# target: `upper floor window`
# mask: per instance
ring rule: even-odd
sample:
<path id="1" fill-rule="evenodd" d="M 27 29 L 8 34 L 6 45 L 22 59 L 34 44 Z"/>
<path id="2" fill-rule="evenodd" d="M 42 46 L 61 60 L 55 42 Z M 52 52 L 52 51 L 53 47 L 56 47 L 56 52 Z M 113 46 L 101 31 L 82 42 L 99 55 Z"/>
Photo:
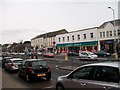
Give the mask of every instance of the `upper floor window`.
<path id="1" fill-rule="evenodd" d="M 86 38 L 86 34 L 83 34 L 84 38 L 85 40 Z"/>
<path id="2" fill-rule="evenodd" d="M 59 43 L 61 40 L 59 36 L 59 38 Z"/>
<path id="3" fill-rule="evenodd" d="M 103 37 L 105 37 L 105 32 L 103 32 Z"/>
<path id="4" fill-rule="evenodd" d="M 65 41 L 65 37 L 63 37 L 63 43 Z"/>
<path id="5" fill-rule="evenodd" d="M 80 40 L 80 35 L 76 35 L 78 36 L 78 40 Z"/>
<path id="6" fill-rule="evenodd" d="M 116 36 L 116 30 L 114 30 L 114 36 Z"/>
<path id="7" fill-rule="evenodd" d="M 120 29 L 116 30 L 118 31 L 118 37 L 120 34 Z"/>
<path id="8" fill-rule="evenodd" d="M 100 32 L 100 37 L 102 37 L 102 32 Z"/>
<path id="9" fill-rule="evenodd" d="M 112 31 L 110 31 L 110 36 L 112 36 Z"/>
<path id="10" fill-rule="evenodd" d="M 72 40 L 74 40 L 74 34 L 72 37 Z"/>
<path id="11" fill-rule="evenodd" d="M 107 31 L 106 36 L 109 36 L 109 31 Z"/>
<path id="12" fill-rule="evenodd" d="M 69 41 L 69 36 L 67 36 L 67 41 Z"/>
<path id="13" fill-rule="evenodd" d="M 93 38 L 93 33 L 90 33 L 91 38 Z"/>

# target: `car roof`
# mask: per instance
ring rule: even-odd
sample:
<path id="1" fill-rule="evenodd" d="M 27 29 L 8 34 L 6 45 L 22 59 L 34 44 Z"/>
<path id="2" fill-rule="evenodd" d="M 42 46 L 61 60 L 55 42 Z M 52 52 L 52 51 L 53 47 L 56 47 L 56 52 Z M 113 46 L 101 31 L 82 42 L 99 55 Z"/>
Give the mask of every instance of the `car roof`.
<path id="1" fill-rule="evenodd" d="M 120 62 L 116 61 L 115 62 L 109 61 L 110 62 L 105 62 L 95 63 L 83 65 L 84 66 L 104 66 L 115 67 L 120 69 L 119 65 L 120 67 Z"/>
<path id="2" fill-rule="evenodd" d="M 17 61 L 22 60 L 24 59 L 21 58 L 13 58 L 9 60 L 14 61 L 19 60 Z"/>
<path id="3" fill-rule="evenodd" d="M 27 59 L 24 61 L 46 61 L 43 59 Z"/>

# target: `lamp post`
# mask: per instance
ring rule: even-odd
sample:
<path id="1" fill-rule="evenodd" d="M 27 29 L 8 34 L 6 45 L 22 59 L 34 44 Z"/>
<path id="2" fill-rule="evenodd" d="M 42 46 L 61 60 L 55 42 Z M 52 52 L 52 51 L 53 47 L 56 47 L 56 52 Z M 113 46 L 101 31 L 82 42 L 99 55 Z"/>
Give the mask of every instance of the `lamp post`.
<path id="1" fill-rule="evenodd" d="M 117 47 L 116 40 L 116 34 L 114 34 L 115 35 L 114 40 L 114 44 L 115 50 L 114 48 L 115 52 L 115 58 L 118 58 L 117 52 L 117 48 L 115 47 Z M 109 10 L 110 8 L 113 12 L 114 25 L 114 27 L 115 33 L 116 33 L 115 22 L 115 11 L 112 7 L 108 7 Z"/>

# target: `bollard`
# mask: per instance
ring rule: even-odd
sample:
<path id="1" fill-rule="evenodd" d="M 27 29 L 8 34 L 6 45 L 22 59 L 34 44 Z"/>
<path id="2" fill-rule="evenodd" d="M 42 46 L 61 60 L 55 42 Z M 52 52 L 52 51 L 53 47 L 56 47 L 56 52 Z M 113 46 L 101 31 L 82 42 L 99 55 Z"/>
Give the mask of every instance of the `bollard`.
<path id="1" fill-rule="evenodd" d="M 66 52 L 65 55 L 65 60 L 68 60 L 68 57 Z"/>

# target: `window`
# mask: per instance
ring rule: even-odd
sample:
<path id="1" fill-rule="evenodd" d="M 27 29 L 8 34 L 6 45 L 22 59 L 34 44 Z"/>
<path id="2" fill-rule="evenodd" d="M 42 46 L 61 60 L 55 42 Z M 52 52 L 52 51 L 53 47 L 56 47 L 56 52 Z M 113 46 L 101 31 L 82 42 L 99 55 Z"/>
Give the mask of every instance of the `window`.
<path id="1" fill-rule="evenodd" d="M 81 68 L 77 70 L 73 73 L 72 72 L 72 77 L 75 79 L 90 79 L 90 73 L 92 69 L 92 67 L 84 67 L 82 68 Z"/>
<path id="2" fill-rule="evenodd" d="M 118 36 L 120 36 L 120 29 L 116 30 L 118 31 Z"/>
<path id="3" fill-rule="evenodd" d="M 119 83 L 119 69 L 113 67 L 109 67 L 106 66 L 102 67 L 98 67 L 96 71 L 96 73 L 94 79 L 94 80 L 101 81 L 110 82 Z"/>
<path id="4" fill-rule="evenodd" d="M 76 35 L 78 36 L 78 40 L 80 40 L 80 35 Z"/>
<path id="5" fill-rule="evenodd" d="M 103 37 L 105 37 L 105 32 L 103 32 Z"/>
<path id="6" fill-rule="evenodd" d="M 72 37 L 72 40 L 74 40 L 74 34 Z"/>
<path id="7" fill-rule="evenodd" d="M 109 31 L 107 31 L 106 36 L 109 36 Z"/>
<path id="8" fill-rule="evenodd" d="M 114 30 L 114 36 L 116 36 L 116 30 Z"/>
<path id="9" fill-rule="evenodd" d="M 59 36 L 59 43 L 61 41 Z"/>
<path id="10" fill-rule="evenodd" d="M 65 37 L 63 37 L 63 43 L 65 41 Z"/>
<path id="11" fill-rule="evenodd" d="M 93 38 L 93 33 L 90 33 L 91 38 Z"/>
<path id="12" fill-rule="evenodd" d="M 100 32 L 100 37 L 102 37 L 102 32 Z"/>
<path id="13" fill-rule="evenodd" d="M 110 31 L 110 36 L 112 36 L 112 31 Z"/>
<path id="14" fill-rule="evenodd" d="M 67 36 L 67 41 L 69 41 L 69 36 Z"/>
<path id="15" fill-rule="evenodd" d="M 86 34 L 83 34 L 84 38 L 85 40 L 86 38 Z"/>

